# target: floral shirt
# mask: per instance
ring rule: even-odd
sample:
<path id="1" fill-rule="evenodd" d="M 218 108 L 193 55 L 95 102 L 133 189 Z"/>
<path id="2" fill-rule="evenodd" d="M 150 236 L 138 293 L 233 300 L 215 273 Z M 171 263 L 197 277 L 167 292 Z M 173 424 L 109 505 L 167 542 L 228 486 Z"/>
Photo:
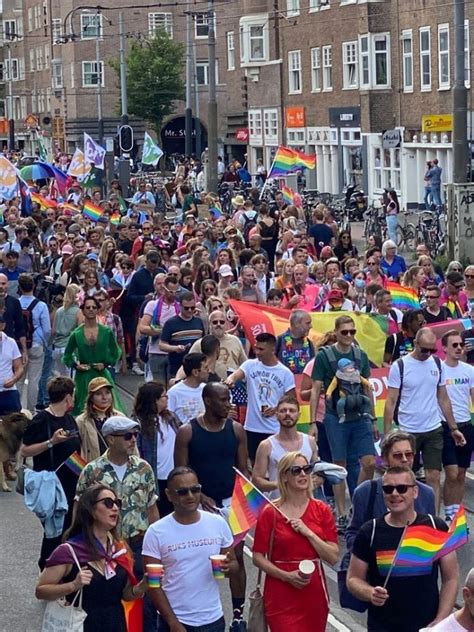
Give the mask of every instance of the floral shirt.
<path id="1" fill-rule="evenodd" d="M 152 468 L 145 460 L 133 455 L 129 457 L 126 472 L 121 482 L 108 458 L 108 450 L 102 456 L 87 464 L 82 471 L 78 480 L 76 493 L 79 497 L 88 487 L 95 483 L 108 485 L 122 502 L 119 527 L 119 536 L 126 539 L 142 534 L 146 531 L 149 525 L 147 510 L 156 502 L 155 479 Z"/>

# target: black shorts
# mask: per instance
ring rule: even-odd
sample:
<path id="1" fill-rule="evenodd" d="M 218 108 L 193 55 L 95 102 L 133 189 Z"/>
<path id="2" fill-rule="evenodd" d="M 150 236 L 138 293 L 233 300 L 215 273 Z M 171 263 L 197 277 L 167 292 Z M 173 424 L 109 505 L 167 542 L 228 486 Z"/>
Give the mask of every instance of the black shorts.
<path id="1" fill-rule="evenodd" d="M 459 428 L 466 440 L 466 445 L 462 447 L 455 446 L 451 433 L 447 424 L 443 422 L 443 449 L 442 458 L 444 466 L 457 465 L 465 470 L 470 467 L 472 453 L 474 449 L 474 426 L 469 422 L 457 424 Z"/>
<path id="2" fill-rule="evenodd" d="M 254 463 L 257 449 L 261 442 L 271 436 L 271 434 L 255 432 L 246 430 L 248 455 L 252 463 Z"/>

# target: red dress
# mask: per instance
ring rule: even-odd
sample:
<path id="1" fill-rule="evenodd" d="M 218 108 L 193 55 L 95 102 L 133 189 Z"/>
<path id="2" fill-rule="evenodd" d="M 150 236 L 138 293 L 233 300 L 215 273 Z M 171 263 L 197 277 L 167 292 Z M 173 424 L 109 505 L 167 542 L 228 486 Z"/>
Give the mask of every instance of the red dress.
<path id="1" fill-rule="evenodd" d="M 275 524 L 275 532 L 270 562 L 284 571 L 295 571 L 300 561 L 307 559 L 315 562 L 316 570 L 307 586 L 302 589 L 295 588 L 288 583 L 266 575 L 264 591 L 264 603 L 267 622 L 271 632 L 325 632 L 329 610 L 328 597 L 322 564 L 316 551 L 306 537 L 295 532 L 283 516 L 268 506 L 261 515 L 257 523 L 253 551 L 268 555 L 272 529 Z M 334 519 L 330 508 L 319 500 L 310 500 L 301 519 L 314 533 L 327 542 L 338 542 L 337 533 Z"/>

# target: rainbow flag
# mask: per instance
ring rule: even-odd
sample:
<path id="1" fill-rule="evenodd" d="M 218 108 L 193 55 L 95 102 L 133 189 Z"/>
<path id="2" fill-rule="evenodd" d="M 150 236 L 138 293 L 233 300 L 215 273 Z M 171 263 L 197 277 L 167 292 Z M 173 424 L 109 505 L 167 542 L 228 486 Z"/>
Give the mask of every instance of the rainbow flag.
<path id="1" fill-rule="evenodd" d="M 393 307 L 403 310 L 412 309 L 420 309 L 420 304 L 417 292 L 411 288 L 404 287 L 397 283 L 388 281 L 385 288 L 391 293 Z"/>
<path id="2" fill-rule="evenodd" d="M 83 206 L 83 215 L 92 220 L 92 221 L 96 221 L 103 215 L 104 211 L 103 209 L 94 205 L 91 201 L 86 201 Z"/>
<path id="3" fill-rule="evenodd" d="M 222 213 L 220 209 L 214 206 L 208 209 L 211 216 L 213 220 L 215 220 L 219 219 L 222 215 Z"/>
<path id="4" fill-rule="evenodd" d="M 40 210 L 44 210 L 48 208 L 56 208 L 58 204 L 55 200 L 51 200 L 47 199 L 35 192 L 31 192 L 31 198 L 32 202 L 34 202 L 40 205 Z"/>
<path id="5" fill-rule="evenodd" d="M 284 186 L 283 186 L 281 190 L 283 197 L 284 201 L 288 204 L 293 204 L 294 202 L 294 191 L 290 187 Z"/>
<path id="6" fill-rule="evenodd" d="M 255 525 L 260 514 L 268 501 L 255 487 L 252 483 L 242 476 L 238 470 L 236 470 L 236 476 L 228 518 L 229 525 L 234 536 L 245 533 Z"/>
<path id="7" fill-rule="evenodd" d="M 293 171 L 297 168 L 296 161 L 295 152 L 292 150 L 283 146 L 279 146 L 274 158 L 273 162 L 267 177 L 274 177 L 280 175 L 285 175 Z"/>
<path id="8" fill-rule="evenodd" d="M 80 209 L 74 206 L 73 204 L 69 203 L 63 203 L 60 207 L 60 212 L 66 216 L 72 216 L 80 213 Z"/>
<path id="9" fill-rule="evenodd" d="M 302 168 L 313 169 L 316 167 L 316 155 L 309 155 L 298 151 L 294 151 L 295 155 L 296 165 L 298 168 Z"/>
<path id="10" fill-rule="evenodd" d="M 467 543 L 468 537 L 467 523 L 464 506 L 461 505 L 458 510 L 453 520 L 447 533 L 448 537 L 444 543 L 442 549 L 436 554 L 435 559 L 437 560 Z"/>
<path id="11" fill-rule="evenodd" d="M 110 223 L 115 226 L 116 226 L 120 223 L 121 219 L 121 215 L 118 213 L 113 213 L 110 218 Z"/>
<path id="12" fill-rule="evenodd" d="M 87 463 L 78 452 L 74 452 L 68 457 L 64 463 L 73 473 L 79 476 L 82 471 Z"/>

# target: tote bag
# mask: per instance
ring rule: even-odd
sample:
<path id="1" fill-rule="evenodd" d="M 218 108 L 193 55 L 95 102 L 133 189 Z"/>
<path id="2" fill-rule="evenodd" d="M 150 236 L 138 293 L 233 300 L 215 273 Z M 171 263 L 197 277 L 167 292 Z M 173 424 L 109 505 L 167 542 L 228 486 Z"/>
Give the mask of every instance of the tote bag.
<path id="1" fill-rule="evenodd" d="M 82 588 L 76 595 L 71 605 L 69 605 L 64 598 L 48 602 L 44 614 L 41 632 L 83 632 L 83 624 L 88 614 L 82 609 Z M 73 547 L 67 544 L 70 549 L 75 562 L 80 571 L 81 568 Z"/>

